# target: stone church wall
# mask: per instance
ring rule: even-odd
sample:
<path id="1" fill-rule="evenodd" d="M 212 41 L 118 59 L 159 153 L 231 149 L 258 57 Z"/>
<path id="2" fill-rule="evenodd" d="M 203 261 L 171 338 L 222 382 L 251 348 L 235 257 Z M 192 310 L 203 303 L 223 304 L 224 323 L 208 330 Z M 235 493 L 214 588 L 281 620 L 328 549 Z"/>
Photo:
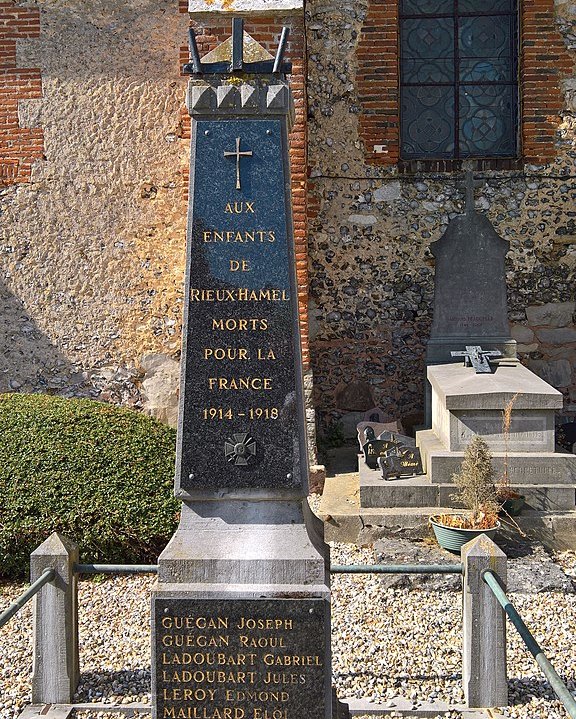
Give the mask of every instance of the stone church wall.
<path id="1" fill-rule="evenodd" d="M 40 391 L 71 395 L 84 395 L 139 406 L 147 400 L 141 382 L 168 375 L 174 381 L 160 390 L 158 415 L 174 422 L 175 385 L 174 360 L 179 353 L 186 209 L 185 190 L 189 144 L 183 137 L 182 107 L 186 83 L 179 71 L 181 45 L 185 42 L 188 20 L 171 0 L 135 0 L 127 2 L 68 0 L 41 0 L 24 4 L 3 1 L 0 5 L 0 41 L 15 50 L 2 66 L 20 82 L 11 84 L 18 115 L 9 117 L 19 136 L 33 136 L 39 148 L 16 142 L 0 123 L 0 166 L 20 168 L 0 181 L 0 252 L 3 274 L 0 285 L 0 333 L 2 340 L 0 391 Z M 14 33 L 18 18 L 23 17 L 29 22 Z M 35 85 L 23 88 L 21 79 L 27 75 Z"/>
<path id="2" fill-rule="evenodd" d="M 189 127 L 183 103 L 186 80 L 180 73 L 189 18 L 185 0 L 96 0 L 0 0 L 0 251 L 3 273 L 0 283 L 0 390 L 89 396 L 142 408 L 168 422 L 175 423 L 183 290 Z M 435 170 L 403 172 L 398 169 L 395 10 L 390 0 L 307 0 L 304 36 L 300 14 L 247 20 L 246 30 L 267 46 L 275 46 L 283 22 L 292 25 L 290 57 L 295 64 L 294 82 L 298 122 L 292 137 L 293 188 L 304 355 L 314 374 L 314 397 L 308 409 L 312 425 L 314 404 L 322 428 L 343 420 L 351 427 L 359 415 L 376 404 L 392 417 L 416 423 L 422 408 L 424 346 L 430 330 L 434 267 L 429 247 L 464 204 L 458 177 Z M 525 165 L 480 168 L 486 184 L 477 192 L 477 205 L 511 244 L 508 265 L 510 319 L 523 361 L 565 393 L 567 417 L 576 414 L 576 328 L 574 321 L 576 242 L 575 186 L 576 38 L 574 3 L 525 0 L 525 57 L 533 56 L 534 77 L 524 79 Z M 230 17 L 193 17 L 202 53 L 229 35 Z M 546 52 L 531 44 L 546 37 Z"/>
<path id="3" fill-rule="evenodd" d="M 422 412 L 425 344 L 430 331 L 434 268 L 429 244 L 440 237 L 453 215 L 463 210 L 464 193 L 457 175 L 439 172 L 443 167 L 398 169 L 397 35 L 394 2 L 353 0 L 345 3 L 311 0 L 307 4 L 310 200 L 310 334 L 317 409 L 325 432 L 338 421 L 350 429 L 364 411 L 378 405 L 392 418 L 403 418 L 408 425 L 419 421 Z M 510 318 L 522 361 L 564 393 L 567 417 L 576 413 L 576 327 L 574 320 L 576 245 L 576 118 L 574 63 L 576 59 L 575 5 L 556 3 L 556 16 L 549 0 L 524 1 L 523 14 L 540 24 L 540 37 L 548 42 L 547 56 L 538 55 L 536 90 L 525 80 L 523 107 L 544 117 L 538 128 L 524 126 L 525 163 L 504 170 L 487 163 L 478 173 L 486 181 L 476 194 L 477 209 L 486 212 L 500 234 L 512 243 L 507 260 Z M 536 30 L 534 25 L 524 24 L 524 53 L 531 53 Z"/>

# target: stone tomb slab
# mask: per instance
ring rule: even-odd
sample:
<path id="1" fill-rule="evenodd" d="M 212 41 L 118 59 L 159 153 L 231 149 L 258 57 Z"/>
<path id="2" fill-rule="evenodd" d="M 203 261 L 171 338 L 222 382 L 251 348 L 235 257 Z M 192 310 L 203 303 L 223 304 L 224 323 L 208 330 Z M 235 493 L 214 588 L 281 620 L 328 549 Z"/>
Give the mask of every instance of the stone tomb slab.
<path id="1" fill-rule="evenodd" d="M 547 452 L 535 453 L 510 451 L 508 455 L 508 476 L 512 485 L 576 485 L 576 456 L 572 454 Z M 459 471 L 464 457 L 464 451 L 448 451 L 432 430 L 425 430 L 417 433 L 417 443 L 421 451 L 425 471 L 433 484 L 444 484 L 452 482 L 452 475 Z M 503 475 L 505 458 L 503 452 L 493 452 L 492 464 L 496 480 Z"/>
<path id="2" fill-rule="evenodd" d="M 514 404 L 514 410 L 524 409 L 533 410 L 561 410 L 564 402 L 561 393 L 521 364 L 507 365 L 496 367 L 494 373 L 477 375 L 473 368 L 459 364 L 433 365 L 427 368 L 427 376 L 438 398 L 447 410 L 469 410 L 502 409 L 517 394 L 518 396 Z"/>
<path id="3" fill-rule="evenodd" d="M 492 451 L 515 451 L 531 453 L 553 452 L 555 444 L 554 427 L 554 410 L 562 408 L 562 394 L 521 365 L 503 366 L 497 368 L 494 374 L 476 374 L 473 369 L 459 365 L 432 366 L 428 368 L 428 378 L 432 387 L 432 429 L 446 448 L 451 451 L 463 451 L 474 435 L 480 435 L 485 439 Z M 504 407 L 514 398 L 508 447 L 506 447 L 502 426 Z"/>
<path id="4" fill-rule="evenodd" d="M 189 596 L 160 596 L 153 597 L 152 619 L 155 642 L 152 649 L 153 691 L 153 704 L 156 708 L 156 719 L 300 719 L 304 717 L 325 719 L 325 673 L 323 665 L 325 653 L 325 633 L 328 626 L 328 603 L 321 599 L 306 598 L 296 599 L 194 598 Z"/>

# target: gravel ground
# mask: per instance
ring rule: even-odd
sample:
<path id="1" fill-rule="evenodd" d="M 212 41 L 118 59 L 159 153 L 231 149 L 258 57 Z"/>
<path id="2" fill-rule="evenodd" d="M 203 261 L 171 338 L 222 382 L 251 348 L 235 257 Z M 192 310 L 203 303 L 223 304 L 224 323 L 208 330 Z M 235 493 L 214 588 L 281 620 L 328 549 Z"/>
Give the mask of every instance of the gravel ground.
<path id="1" fill-rule="evenodd" d="M 379 703 L 400 696 L 416 703 L 431 700 L 463 703 L 460 681 L 461 647 L 461 596 L 459 592 L 416 587 L 384 587 L 380 577 L 373 575 L 335 575 L 332 582 L 333 596 L 332 626 L 334 679 L 339 695 L 363 698 Z M 94 580 L 84 580 L 79 583 L 81 680 L 77 701 L 150 702 L 149 595 L 155 579 L 150 576 L 124 576 Z M 563 592 L 544 592 L 536 594 L 513 594 L 513 601 L 559 673 L 572 691 L 576 691 L 576 595 Z M 32 662 L 31 606 L 27 605 L 0 633 L 0 719 L 13 719 L 30 699 L 30 681 Z M 513 628 L 508 629 L 508 653 L 510 706 L 502 710 L 503 716 L 521 719 L 560 719 L 568 715 L 557 701 Z M 374 563 L 378 558 L 374 549 L 356 549 L 350 545 L 334 545 L 331 556 L 334 563 Z M 23 590 L 23 584 L 0 584 L 0 607 L 4 607 Z M 556 558 L 565 573 L 576 580 L 576 552 L 566 552 Z"/>

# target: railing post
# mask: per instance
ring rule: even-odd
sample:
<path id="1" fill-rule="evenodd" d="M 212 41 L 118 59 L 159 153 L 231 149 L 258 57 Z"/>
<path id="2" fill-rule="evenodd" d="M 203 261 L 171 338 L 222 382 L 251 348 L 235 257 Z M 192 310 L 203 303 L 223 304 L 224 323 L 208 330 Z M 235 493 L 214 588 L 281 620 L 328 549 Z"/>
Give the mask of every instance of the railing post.
<path id="1" fill-rule="evenodd" d="M 32 686 L 32 704 L 71 703 L 79 680 L 77 601 L 77 580 L 73 570 L 74 564 L 78 562 L 78 548 L 76 544 L 54 532 L 31 555 L 30 573 L 32 582 L 47 568 L 53 568 L 56 572 L 56 578 L 41 589 L 34 599 L 34 640 Z"/>
<path id="2" fill-rule="evenodd" d="M 483 534 L 464 545 L 461 554 L 464 567 L 463 606 L 463 681 L 466 702 L 468 707 L 477 708 L 504 706 L 508 704 L 506 661 L 506 633 L 505 614 L 490 589 L 483 580 L 482 574 L 485 569 L 490 569 L 497 573 L 504 584 L 506 580 L 506 556 L 493 541 Z"/>

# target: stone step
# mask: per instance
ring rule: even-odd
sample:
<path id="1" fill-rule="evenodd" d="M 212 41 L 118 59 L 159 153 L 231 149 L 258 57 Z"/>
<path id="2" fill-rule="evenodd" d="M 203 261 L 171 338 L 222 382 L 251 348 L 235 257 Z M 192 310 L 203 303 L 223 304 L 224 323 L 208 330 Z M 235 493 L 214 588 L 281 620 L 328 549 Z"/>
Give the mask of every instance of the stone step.
<path id="1" fill-rule="evenodd" d="M 349 542 L 363 546 L 369 544 L 382 537 L 392 536 L 419 539 L 432 536 L 428 520 L 431 515 L 452 512 L 454 508 L 433 506 L 421 507 L 398 507 L 392 508 L 378 507 L 366 508 L 359 505 L 359 479 L 357 474 L 349 473 L 326 478 L 324 490 L 317 515 L 324 521 L 324 536 L 326 541 Z M 545 546 L 559 550 L 576 549 L 576 511 L 537 511 L 525 509 L 515 520 L 531 539 L 537 539 L 543 542 Z M 505 529 L 515 535 L 513 529 Z"/>
<path id="2" fill-rule="evenodd" d="M 509 452 L 507 461 L 510 484 L 518 487 L 530 484 L 547 485 L 576 485 L 576 454 L 543 452 L 538 454 L 514 452 Z M 421 451 L 423 467 L 433 484 L 450 484 L 452 475 L 459 470 L 465 453 L 447 450 L 432 430 L 424 430 L 417 433 L 417 444 Z M 504 471 L 505 457 L 504 452 L 493 452 L 493 465 L 496 479 L 502 476 Z"/>
<path id="3" fill-rule="evenodd" d="M 367 471 L 360 471 L 360 507 L 370 509 L 377 507 L 384 508 L 394 508 L 444 506 L 460 507 L 459 503 L 452 498 L 456 489 L 454 483 L 432 483 L 425 475 L 404 479 L 383 481 L 380 472 L 366 468 Z M 541 511 L 560 511 L 576 509 L 576 486 L 563 484 L 553 485 L 543 485 L 525 484 L 513 486 L 515 490 L 526 497 L 526 508 Z"/>

